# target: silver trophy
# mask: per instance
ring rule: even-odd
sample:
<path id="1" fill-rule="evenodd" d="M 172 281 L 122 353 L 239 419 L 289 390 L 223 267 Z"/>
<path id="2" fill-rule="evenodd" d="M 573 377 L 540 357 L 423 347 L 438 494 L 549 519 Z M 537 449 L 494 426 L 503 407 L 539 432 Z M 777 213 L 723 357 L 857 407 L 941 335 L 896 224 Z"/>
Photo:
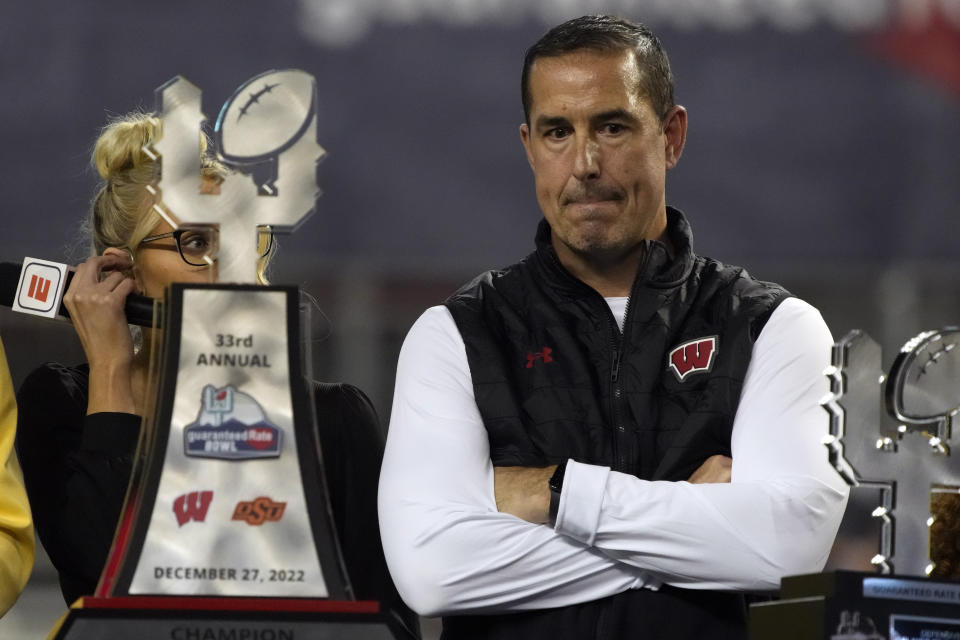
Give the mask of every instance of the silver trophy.
<path id="1" fill-rule="evenodd" d="M 97 596 L 239 596 L 349 599 L 352 593 L 341 560 L 327 499 L 299 322 L 299 291 L 293 287 L 257 285 L 260 241 L 264 232 L 291 232 L 313 212 L 317 195 L 316 162 L 325 152 L 317 142 L 317 98 L 314 77 L 298 69 L 262 73 L 242 85 L 223 107 L 214 130 L 219 160 L 230 168 L 214 188 L 202 177 L 201 90 L 179 76 L 157 89 L 158 113 L 162 120 L 162 138 L 149 149 L 159 169 L 153 189 L 156 210 L 174 229 L 199 225 L 219 227 L 217 254 L 207 256 L 218 283 L 170 286 L 164 304 L 164 340 L 154 359 L 157 392 L 142 434 L 141 454 Z"/>
<path id="2" fill-rule="evenodd" d="M 960 517 L 960 448 L 956 452 L 951 423 L 960 406 L 960 328 L 951 327 L 923 333 L 908 341 L 900 351 L 888 375 L 882 375 L 880 346 L 862 331 L 852 331 L 835 345 L 830 369 L 831 393 L 823 403 L 830 416 L 829 434 L 825 439 L 832 465 L 851 486 L 876 488 L 879 499 L 872 515 L 882 522 L 879 548 L 870 561 L 882 574 L 947 577 L 948 567 L 956 564 L 945 555 L 939 558 L 930 550 L 955 546 L 937 542 L 948 536 Z"/>
<path id="3" fill-rule="evenodd" d="M 871 515 L 879 525 L 879 543 L 869 560 L 874 572 L 842 570 L 782 578 L 779 600 L 751 604 L 750 637 L 760 640 L 789 637 L 799 640 L 819 640 L 823 638 L 868 640 L 960 637 L 960 584 L 956 580 L 960 557 L 955 531 L 960 523 L 960 454 L 951 429 L 960 405 L 960 329 L 952 327 L 917 335 L 902 347 L 888 375 L 883 374 L 880 346 L 862 331 L 851 331 L 832 347 L 832 365 L 826 371 L 832 389 L 822 402 L 829 416 L 827 433 L 823 438 L 831 464 L 850 486 L 875 499 Z"/>

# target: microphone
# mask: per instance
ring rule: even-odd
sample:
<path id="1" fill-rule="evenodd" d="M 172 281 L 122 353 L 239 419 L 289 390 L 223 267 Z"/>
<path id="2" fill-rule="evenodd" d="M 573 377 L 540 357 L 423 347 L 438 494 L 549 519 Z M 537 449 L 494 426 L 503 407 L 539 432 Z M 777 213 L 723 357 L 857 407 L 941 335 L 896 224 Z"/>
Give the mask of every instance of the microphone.
<path id="1" fill-rule="evenodd" d="M 129 295 L 126 300 L 124 310 L 128 323 L 145 327 L 154 327 L 154 299 L 148 297 L 136 295 Z M 9 262 L 0 262 L 0 305 L 13 307 L 17 297 L 18 284 L 20 283 L 23 268 L 21 264 Z M 58 304 L 57 316 L 69 320 L 70 314 L 60 300 Z M 61 291 L 66 291 L 74 275 L 73 270 L 66 270 L 66 281 Z M 157 314 L 158 327 L 163 314 Z"/>

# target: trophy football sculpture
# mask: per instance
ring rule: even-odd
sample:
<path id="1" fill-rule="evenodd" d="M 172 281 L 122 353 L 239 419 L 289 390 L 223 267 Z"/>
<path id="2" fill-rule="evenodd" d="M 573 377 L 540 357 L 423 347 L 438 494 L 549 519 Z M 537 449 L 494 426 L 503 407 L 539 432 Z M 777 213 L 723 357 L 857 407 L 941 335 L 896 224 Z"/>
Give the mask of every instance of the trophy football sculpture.
<path id="1" fill-rule="evenodd" d="M 828 376 L 832 389 L 823 402 L 828 415 L 824 441 L 831 464 L 851 487 L 867 489 L 878 498 L 871 515 L 880 523 L 879 543 L 869 560 L 876 568 L 876 574 L 847 571 L 784 578 L 779 602 L 753 605 L 751 612 L 751 639 L 780 638 L 849 640 L 960 637 L 960 537 L 956 533 L 960 524 L 960 449 L 951 425 L 960 407 L 960 327 L 920 333 L 902 347 L 887 375 L 883 374 L 880 345 L 862 331 L 852 331 L 834 345 Z"/>
<path id="2" fill-rule="evenodd" d="M 300 319 L 300 293 L 296 287 L 258 285 L 258 248 L 266 234 L 293 231 L 313 212 L 317 196 L 316 163 L 325 152 L 317 141 L 317 95 L 314 77 L 300 70 L 262 73 L 243 84 L 225 104 L 213 129 L 218 156 L 231 171 L 214 186 L 202 177 L 201 91 L 180 76 L 157 89 L 157 114 L 162 120 L 162 138 L 148 149 L 159 171 L 151 189 L 155 210 L 175 229 L 217 226 L 219 245 L 206 258 L 218 282 L 170 285 L 156 320 L 164 335 L 152 355 L 152 402 L 148 404 L 132 479 L 109 557 L 95 595 L 72 608 L 56 638 L 133 637 L 166 639 L 187 628 L 215 634 L 209 637 L 395 637 L 396 625 L 374 602 L 355 602 L 339 549 L 326 490 L 314 408 Z"/>
<path id="3" fill-rule="evenodd" d="M 880 546 L 871 560 L 881 574 L 948 577 L 947 558 L 937 559 L 931 552 L 931 532 L 938 518 L 931 513 L 931 505 L 948 503 L 960 490 L 960 452 L 952 433 L 952 420 L 960 408 L 960 334 L 960 328 L 949 328 L 921 333 L 903 346 L 887 376 L 882 375 L 880 347 L 868 336 L 856 330 L 846 336 L 834 347 L 833 365 L 828 372 L 832 390 L 824 405 L 830 416 L 830 434 L 824 439 L 833 465 L 850 486 L 878 487 L 880 500 L 871 515 L 882 520 Z M 941 521 L 959 516 L 945 512 L 940 515 Z"/>

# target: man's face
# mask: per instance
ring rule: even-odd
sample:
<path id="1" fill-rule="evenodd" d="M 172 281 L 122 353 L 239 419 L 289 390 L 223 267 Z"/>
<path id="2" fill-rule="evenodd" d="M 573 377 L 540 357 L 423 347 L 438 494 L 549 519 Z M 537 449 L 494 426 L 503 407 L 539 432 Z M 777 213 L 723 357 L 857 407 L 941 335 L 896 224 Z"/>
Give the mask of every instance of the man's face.
<path id="1" fill-rule="evenodd" d="M 583 50 L 560 56 L 536 59 L 531 68 L 529 78 L 531 101 L 529 123 L 521 126 L 521 136 L 535 178 L 538 203 L 553 231 L 553 244 L 562 260 L 572 253 L 581 259 L 622 260 L 645 239 L 660 239 L 666 228 L 664 185 L 666 169 L 672 168 L 680 158 L 686 129 L 686 114 L 682 107 L 673 107 L 661 124 L 648 99 L 639 94 L 639 70 L 632 51 L 605 53 Z"/>

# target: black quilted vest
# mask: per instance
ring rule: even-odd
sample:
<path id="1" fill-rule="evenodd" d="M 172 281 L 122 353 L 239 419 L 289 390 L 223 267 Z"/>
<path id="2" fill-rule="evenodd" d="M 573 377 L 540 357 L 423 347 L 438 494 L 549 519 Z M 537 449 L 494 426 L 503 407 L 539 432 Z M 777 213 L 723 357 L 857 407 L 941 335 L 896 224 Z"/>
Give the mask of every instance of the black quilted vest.
<path id="1" fill-rule="evenodd" d="M 731 430 L 753 344 L 771 313 L 789 294 L 777 285 L 752 279 L 744 270 L 693 254 L 690 226 L 679 211 L 668 207 L 668 233 L 675 252 L 673 259 L 659 242 L 648 242 L 631 291 L 622 333 L 602 296 L 564 270 L 552 248 L 548 223 L 542 220 L 537 235 L 537 250 L 514 266 L 481 275 L 445 301 L 465 342 L 477 404 L 489 436 L 491 458 L 495 466 L 546 466 L 570 458 L 585 463 L 601 465 L 648 480 L 685 480 L 712 454 L 730 455 Z M 660 592 L 633 590 L 594 603 L 532 613 L 446 618 L 444 638 L 599 637 L 745 638 L 745 604 L 738 594 L 699 592 L 666 587 Z M 663 636 L 652 634 L 663 621 Z"/>

